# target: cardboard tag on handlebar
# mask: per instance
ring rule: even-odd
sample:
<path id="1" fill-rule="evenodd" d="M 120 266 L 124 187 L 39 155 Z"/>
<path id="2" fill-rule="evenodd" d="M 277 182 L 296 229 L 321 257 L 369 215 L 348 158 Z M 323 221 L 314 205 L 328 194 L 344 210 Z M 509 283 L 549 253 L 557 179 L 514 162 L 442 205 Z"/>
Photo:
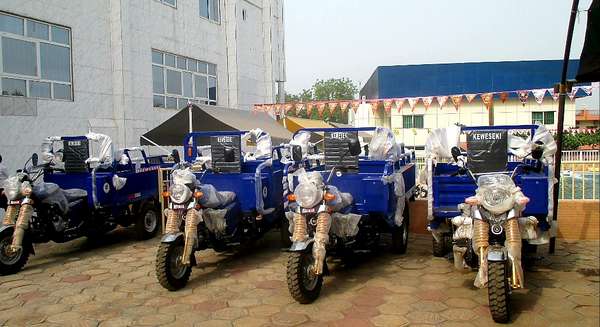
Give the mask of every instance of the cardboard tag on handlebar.
<path id="1" fill-rule="evenodd" d="M 508 135 L 506 130 L 487 130 L 485 131 L 470 131 L 467 135 L 467 165 L 473 174 L 482 173 L 505 171 L 507 166 L 508 154 Z"/>

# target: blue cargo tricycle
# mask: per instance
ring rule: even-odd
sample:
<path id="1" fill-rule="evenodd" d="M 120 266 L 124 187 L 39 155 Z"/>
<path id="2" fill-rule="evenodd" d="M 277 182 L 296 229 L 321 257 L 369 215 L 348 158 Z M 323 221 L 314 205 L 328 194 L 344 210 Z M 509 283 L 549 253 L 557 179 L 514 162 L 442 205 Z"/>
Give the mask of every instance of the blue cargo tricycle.
<path id="1" fill-rule="evenodd" d="M 33 244 L 52 241 L 62 243 L 84 236 L 96 239 L 119 225 L 128 226 L 134 223 L 139 239 L 146 239 L 155 235 L 159 226 L 158 168 L 164 164 L 162 157 L 147 157 L 143 149 L 135 148 L 123 149 L 118 161 L 112 159 L 112 143 L 109 137 L 102 134 L 90 133 L 84 136 L 48 137 L 42 146 L 42 164 L 38 164 L 38 155 L 34 154 L 20 171 L 6 180 L 4 188 L 8 203 L 0 233 L 0 274 L 4 275 L 18 272 L 26 263 L 30 254 L 34 254 Z M 90 155 L 98 145 L 98 156 Z"/>
<path id="2" fill-rule="evenodd" d="M 553 156 L 556 150 L 556 145 L 551 134 L 541 125 L 521 125 L 517 126 L 501 126 L 453 127 L 432 131 L 426 147 L 428 153 L 427 164 L 429 192 L 429 228 L 433 236 L 433 255 L 444 256 L 452 250 L 456 268 L 470 267 L 479 269 L 474 283 L 476 287 L 488 288 L 490 310 L 494 321 L 503 323 L 509 321 L 510 311 L 509 303 L 511 290 L 525 287 L 521 262 L 522 254 L 535 250 L 535 246 L 548 243 L 554 229 L 551 221 L 553 177 Z"/>
<path id="3" fill-rule="evenodd" d="M 170 176 L 170 185 L 164 196 L 167 201 L 165 234 L 158 249 L 156 264 L 156 273 L 159 283 L 165 288 L 172 291 L 180 289 L 187 284 L 192 268 L 196 263 L 195 252 L 209 248 L 219 251 L 260 238 L 263 234 L 272 228 L 280 225 L 283 215 L 283 175 L 284 165 L 279 157 L 271 156 L 274 152 L 269 134 L 258 129 L 247 132 L 237 131 L 197 132 L 188 134 L 184 141 L 185 160 L 175 165 Z M 174 150 L 174 158 L 179 156 Z"/>
<path id="4" fill-rule="evenodd" d="M 287 278 L 288 288 L 293 298 L 300 303 L 311 303 L 319 296 L 324 276 L 327 271 L 326 256 L 331 255 L 347 257 L 359 251 L 368 251 L 378 248 L 381 233 L 391 233 L 393 250 L 398 253 L 405 253 L 408 242 L 409 211 L 408 206 L 415 183 L 414 153 L 404 151 L 403 146 L 397 144 L 390 130 L 383 128 L 357 128 L 305 129 L 295 132 L 294 139 L 290 143 L 293 160 L 300 163 L 296 169 L 288 171 L 291 178 L 288 210 L 287 214 L 292 234 L 292 244 L 287 265 Z M 301 133 L 320 133 L 323 137 L 321 153 L 306 153 L 313 147 L 300 144 L 295 140 L 302 139 Z M 370 141 L 362 146 L 360 139 L 364 133 L 372 133 Z M 304 165 L 307 158 L 311 165 Z"/>

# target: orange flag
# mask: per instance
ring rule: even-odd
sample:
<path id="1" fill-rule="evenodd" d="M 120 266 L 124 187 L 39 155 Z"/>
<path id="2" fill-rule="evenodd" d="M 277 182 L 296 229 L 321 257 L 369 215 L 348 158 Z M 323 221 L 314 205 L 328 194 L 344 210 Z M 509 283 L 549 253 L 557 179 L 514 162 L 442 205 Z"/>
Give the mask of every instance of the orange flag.
<path id="1" fill-rule="evenodd" d="M 481 94 L 481 98 L 488 111 L 489 111 L 493 104 L 493 93 L 483 93 L 485 94 Z"/>

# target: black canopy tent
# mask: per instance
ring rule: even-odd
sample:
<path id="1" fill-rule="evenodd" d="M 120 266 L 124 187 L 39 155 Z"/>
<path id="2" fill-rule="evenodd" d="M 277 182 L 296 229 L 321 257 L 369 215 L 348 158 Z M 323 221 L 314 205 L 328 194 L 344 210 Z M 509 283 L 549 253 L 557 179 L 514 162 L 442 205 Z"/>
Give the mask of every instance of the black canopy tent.
<path id="1" fill-rule="evenodd" d="M 578 74 L 576 77 L 577 82 L 591 82 L 600 81 L 600 0 L 594 0 L 590 6 L 588 12 L 587 30 L 586 31 L 584 46 L 581 54 Z"/>
<path id="2" fill-rule="evenodd" d="M 192 127 L 194 132 L 209 131 L 244 131 L 259 128 L 270 134 L 273 145 L 289 142 L 292 136 L 290 132 L 265 113 L 248 111 L 207 105 L 200 105 L 192 104 Z M 184 137 L 189 133 L 190 121 L 189 108 L 186 107 L 153 129 L 145 133 L 140 139 L 140 145 L 147 145 L 176 146 L 183 144 Z"/>

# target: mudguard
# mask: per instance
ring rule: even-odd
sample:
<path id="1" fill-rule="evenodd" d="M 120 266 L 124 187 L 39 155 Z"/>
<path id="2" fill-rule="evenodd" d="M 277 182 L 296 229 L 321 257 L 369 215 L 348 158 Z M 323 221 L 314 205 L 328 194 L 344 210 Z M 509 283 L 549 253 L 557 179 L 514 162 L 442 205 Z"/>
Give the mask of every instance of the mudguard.
<path id="1" fill-rule="evenodd" d="M 172 243 L 176 241 L 181 237 L 181 238 L 185 235 L 181 232 L 176 232 L 178 233 L 172 233 L 164 235 L 161 240 L 161 243 Z"/>
<path id="2" fill-rule="evenodd" d="M 487 257 L 488 261 L 498 262 L 502 261 L 506 261 L 507 257 L 505 248 L 490 248 Z"/>
<path id="3" fill-rule="evenodd" d="M 293 242 L 289 250 L 289 252 L 300 252 L 311 249 L 312 242 L 313 244 L 314 242 L 314 238 L 313 240 L 312 238 L 305 241 L 299 241 Z"/>
<path id="4" fill-rule="evenodd" d="M 28 248 L 29 253 L 33 255 L 35 255 L 35 253 L 32 242 L 30 240 L 30 235 L 28 231 L 27 230 L 24 237 L 23 242 Z M 7 233 L 13 234 L 15 225 L 4 225 L 0 227 L 0 234 Z"/>
<path id="5" fill-rule="evenodd" d="M 184 233 L 183 232 L 179 232 L 177 233 L 172 233 L 164 235 L 161 240 L 161 243 L 172 243 L 178 240 L 179 239 L 184 237 Z M 196 266 L 197 265 L 197 261 L 196 260 L 195 255 L 192 254 L 191 257 L 190 265 L 192 266 Z"/>

